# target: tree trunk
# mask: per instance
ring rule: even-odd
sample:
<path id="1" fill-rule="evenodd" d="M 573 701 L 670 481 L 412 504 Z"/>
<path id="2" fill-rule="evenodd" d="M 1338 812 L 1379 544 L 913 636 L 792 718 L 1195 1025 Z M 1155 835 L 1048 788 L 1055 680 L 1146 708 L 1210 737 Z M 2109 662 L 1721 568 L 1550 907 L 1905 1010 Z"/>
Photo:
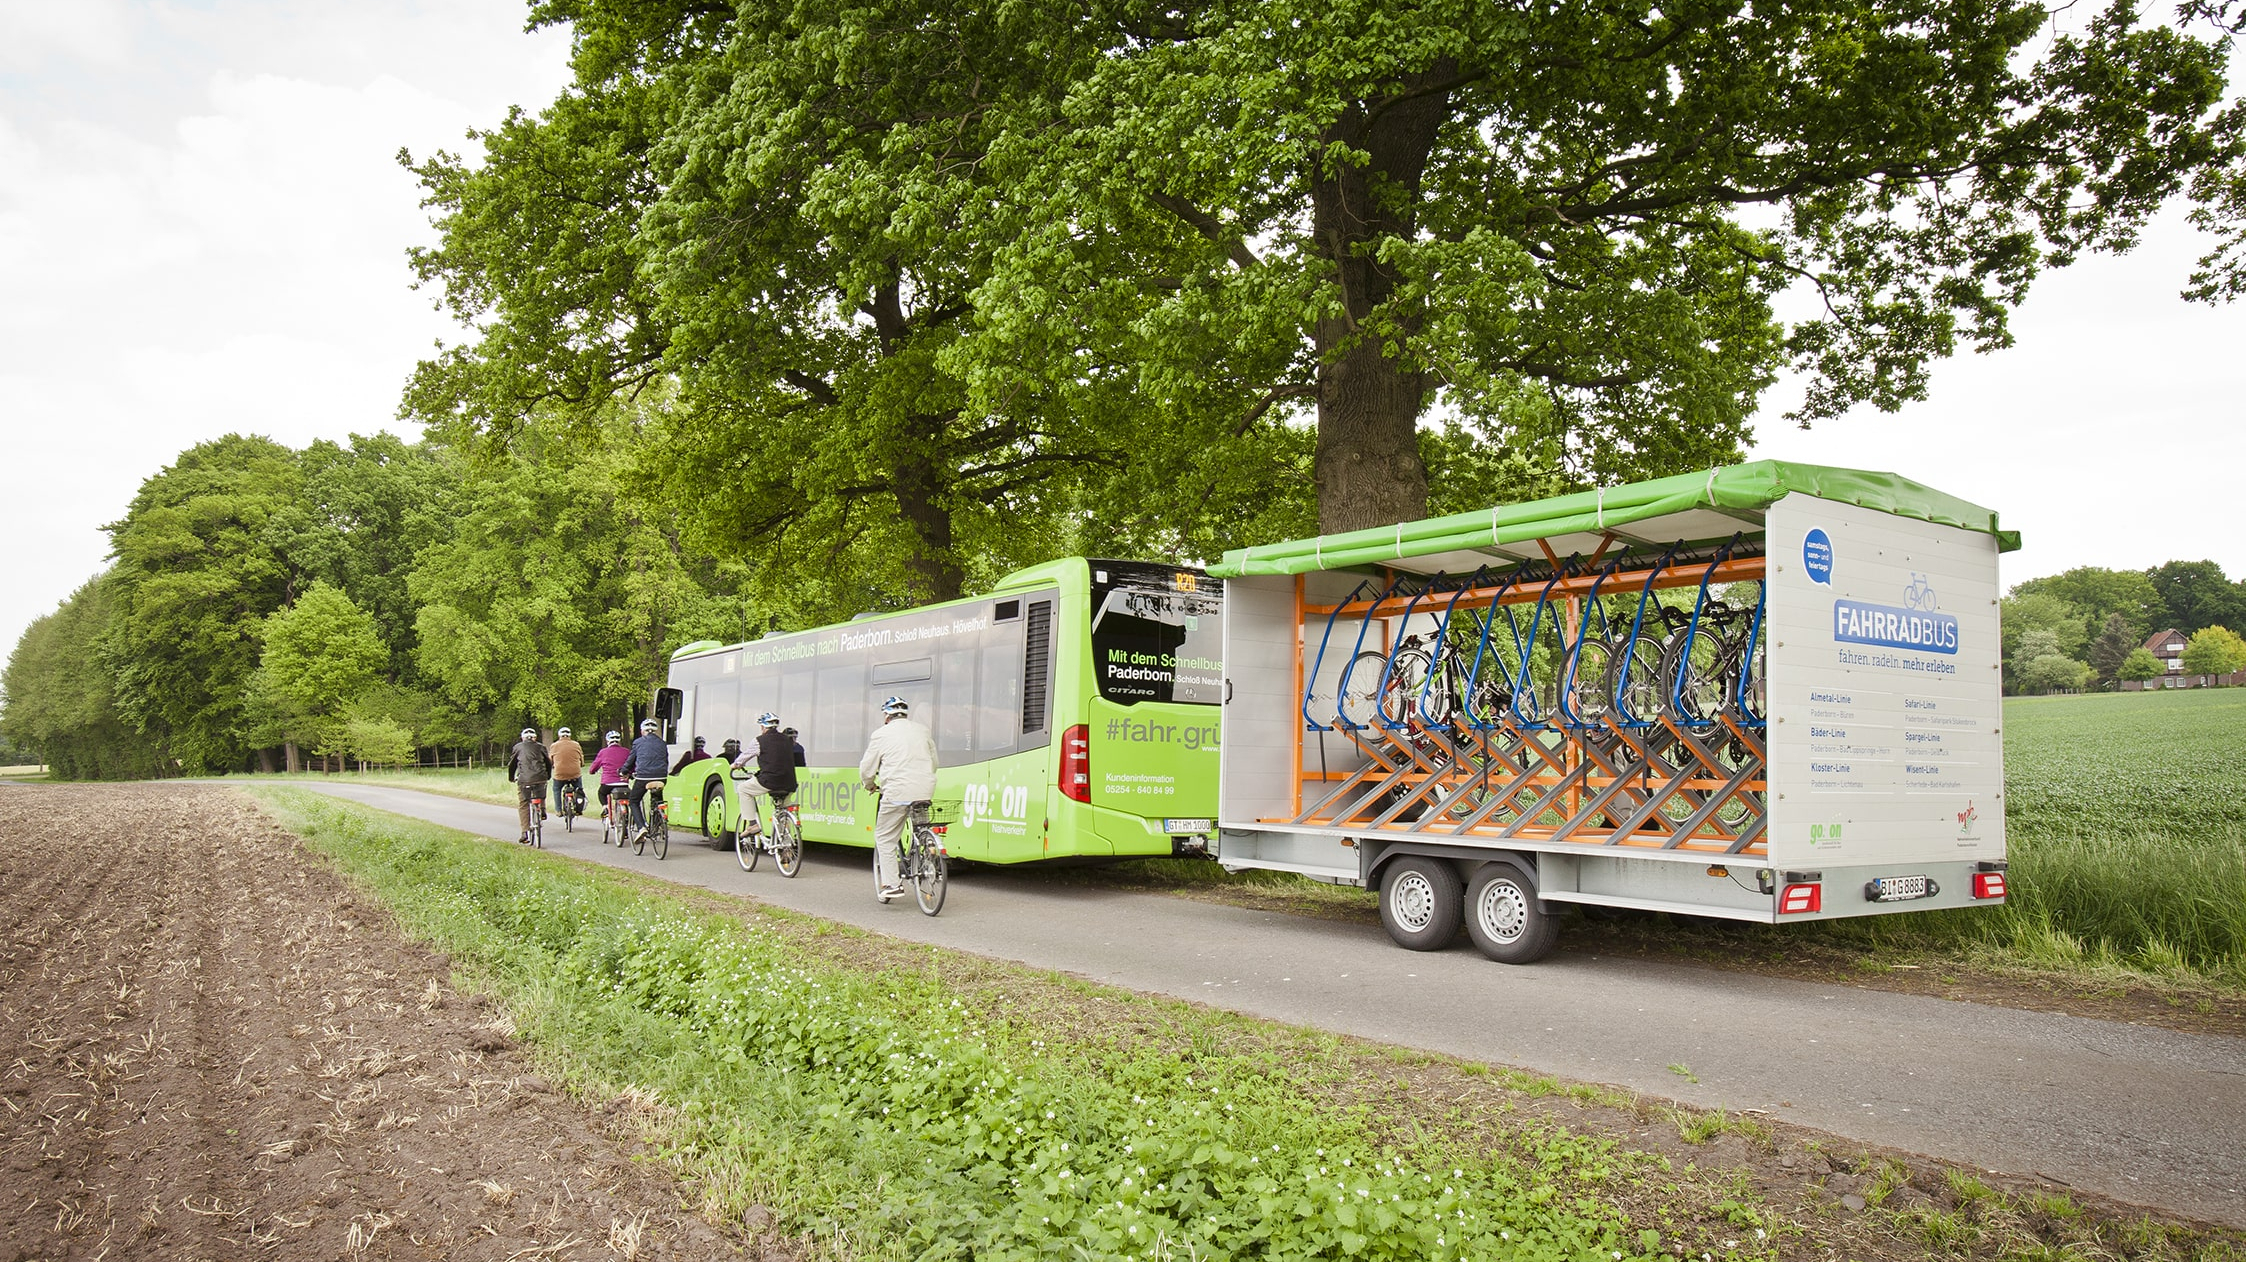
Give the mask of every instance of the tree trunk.
<path id="1" fill-rule="evenodd" d="M 891 472 L 900 513 L 915 536 L 917 545 L 906 561 L 906 568 L 913 577 L 918 599 L 928 603 L 957 599 L 964 594 L 964 574 L 954 552 L 951 514 L 943 502 L 945 472 L 930 456 L 915 454 Z M 941 421 L 931 429 L 940 434 Z"/>
<path id="2" fill-rule="evenodd" d="M 1321 533 L 1335 533 L 1419 519 L 1427 514 L 1427 474 L 1417 448 L 1417 423 L 1432 384 L 1416 365 L 1383 352 L 1417 333 L 1423 321 L 1418 310 L 1383 310 L 1402 278 L 1375 255 L 1381 239 L 1414 235 L 1422 176 L 1439 128 L 1449 115 L 1449 91 L 1433 87 L 1453 77 L 1456 67 L 1440 62 L 1397 86 L 1394 97 L 1352 103 L 1322 136 L 1328 146 L 1344 145 L 1366 156 L 1360 161 L 1335 160 L 1310 172 L 1315 247 L 1330 263 L 1340 291 L 1341 311 L 1317 322 L 1313 331 L 1320 360 L 1315 474 Z"/>
<path id="3" fill-rule="evenodd" d="M 286 771 L 293 774 L 302 770 L 302 760 L 297 744 L 292 740 L 284 743 L 284 755 Z"/>
<path id="4" fill-rule="evenodd" d="M 266 774 L 272 774 L 275 770 L 273 751 L 269 748 L 260 748 L 257 752 L 258 767 L 260 772 Z"/>

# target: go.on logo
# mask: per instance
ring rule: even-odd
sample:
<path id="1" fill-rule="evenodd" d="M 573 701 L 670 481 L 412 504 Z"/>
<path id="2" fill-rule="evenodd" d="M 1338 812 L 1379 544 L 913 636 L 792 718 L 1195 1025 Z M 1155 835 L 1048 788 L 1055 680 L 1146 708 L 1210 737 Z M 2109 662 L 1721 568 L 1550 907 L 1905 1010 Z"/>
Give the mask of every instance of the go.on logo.
<path id="1" fill-rule="evenodd" d="M 992 810 L 992 788 L 987 784 L 969 784 L 964 788 L 962 825 L 972 826 L 979 819 L 989 817 L 1017 820 L 1025 819 L 1028 811 L 1030 791 L 1027 786 L 1000 786 L 997 796 L 997 810 Z"/>

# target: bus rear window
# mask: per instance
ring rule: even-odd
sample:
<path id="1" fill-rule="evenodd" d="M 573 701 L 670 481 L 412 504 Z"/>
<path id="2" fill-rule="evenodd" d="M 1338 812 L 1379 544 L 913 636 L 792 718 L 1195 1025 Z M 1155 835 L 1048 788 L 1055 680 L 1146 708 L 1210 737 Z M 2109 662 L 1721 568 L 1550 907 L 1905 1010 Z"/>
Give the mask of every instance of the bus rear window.
<path id="1" fill-rule="evenodd" d="M 1092 560 L 1090 635 L 1098 689 L 1106 700 L 1126 704 L 1149 701 L 1218 705 L 1222 698 L 1222 604 L 1220 583 L 1197 570 L 1137 562 Z"/>

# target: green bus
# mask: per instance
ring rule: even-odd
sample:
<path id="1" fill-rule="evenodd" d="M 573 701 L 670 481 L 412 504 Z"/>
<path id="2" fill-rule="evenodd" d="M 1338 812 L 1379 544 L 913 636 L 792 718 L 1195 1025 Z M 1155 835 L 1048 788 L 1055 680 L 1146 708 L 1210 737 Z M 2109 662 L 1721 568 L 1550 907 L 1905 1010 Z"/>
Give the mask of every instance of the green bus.
<path id="1" fill-rule="evenodd" d="M 768 710 L 797 731 L 807 759 L 796 800 L 805 840 L 871 847 L 876 802 L 860 785 L 857 766 L 886 696 L 903 696 L 936 739 L 939 765 L 937 800 L 951 807 L 945 847 L 954 858 L 995 863 L 1206 853 L 1217 814 L 1218 716 L 1223 691 L 1221 586 L 1197 569 L 1134 561 L 1066 558 L 1012 573 L 984 595 L 738 644 L 694 643 L 677 650 L 655 708 L 674 747 L 699 735 L 713 752 L 735 737 L 753 752 L 759 714 Z M 743 818 L 743 798 L 716 756 L 688 765 L 666 782 L 673 830 L 698 828 L 719 846 L 729 845 Z M 770 800 L 748 796 L 768 828 Z"/>

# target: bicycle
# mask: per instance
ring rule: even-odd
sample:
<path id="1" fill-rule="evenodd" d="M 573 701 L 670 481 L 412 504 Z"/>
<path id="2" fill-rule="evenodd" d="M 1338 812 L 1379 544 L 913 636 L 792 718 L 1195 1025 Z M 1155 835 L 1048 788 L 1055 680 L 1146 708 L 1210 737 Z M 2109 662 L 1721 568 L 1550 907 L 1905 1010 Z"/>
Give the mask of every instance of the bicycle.
<path id="1" fill-rule="evenodd" d="M 939 829 L 950 821 L 933 819 L 934 803 L 924 800 L 911 803 L 908 809 L 908 827 L 901 848 L 900 880 L 911 888 L 923 914 L 933 917 L 939 913 L 944 903 L 948 876 L 948 863 Z"/>
<path id="2" fill-rule="evenodd" d="M 645 824 L 633 833 L 634 855 L 644 854 L 651 842 L 655 848 L 655 857 L 660 861 L 666 857 L 669 839 L 667 808 L 663 795 L 663 781 L 651 779 L 646 788 Z"/>
<path id="3" fill-rule="evenodd" d="M 603 808 L 604 823 L 602 845 L 615 844 L 621 849 L 629 833 L 627 796 L 625 792 L 611 792 Z"/>
<path id="4" fill-rule="evenodd" d="M 529 827 L 528 831 L 530 844 L 535 848 L 543 848 L 542 826 L 546 816 L 544 801 L 542 796 L 532 800 L 529 805 Z"/>
<path id="5" fill-rule="evenodd" d="M 585 803 L 581 786 L 564 785 L 560 792 L 560 808 L 566 832 L 574 834 L 574 821 L 583 814 Z"/>
<path id="6" fill-rule="evenodd" d="M 799 811 L 790 794 L 773 795 L 773 821 L 772 828 L 738 834 L 736 857 L 744 871 L 754 871 L 763 855 L 770 853 L 783 877 L 792 878 L 800 871 L 802 851 Z M 744 804 L 744 824 L 753 820 L 753 807 Z M 748 779 L 738 767 L 732 777 L 737 781 Z"/>

